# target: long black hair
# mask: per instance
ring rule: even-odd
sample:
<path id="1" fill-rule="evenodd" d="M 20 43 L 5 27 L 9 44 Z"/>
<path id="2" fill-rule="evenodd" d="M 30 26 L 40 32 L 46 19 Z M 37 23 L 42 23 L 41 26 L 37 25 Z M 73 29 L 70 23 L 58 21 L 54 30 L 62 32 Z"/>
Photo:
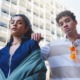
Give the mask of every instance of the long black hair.
<path id="1" fill-rule="evenodd" d="M 12 16 L 11 19 L 14 17 L 19 16 L 23 18 L 25 25 L 25 27 L 28 27 L 28 31 L 24 34 L 22 38 L 22 42 L 31 38 L 31 34 L 33 33 L 31 26 L 30 20 L 27 18 L 29 17 L 27 17 L 23 14 L 16 14 Z M 13 40 L 13 36 L 11 34 L 10 41 L 11 43 Z"/>

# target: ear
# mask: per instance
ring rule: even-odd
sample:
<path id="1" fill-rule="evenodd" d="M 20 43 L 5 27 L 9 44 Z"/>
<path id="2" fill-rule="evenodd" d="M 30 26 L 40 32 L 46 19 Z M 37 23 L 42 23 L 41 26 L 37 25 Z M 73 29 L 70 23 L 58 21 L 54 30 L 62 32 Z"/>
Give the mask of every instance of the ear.
<path id="1" fill-rule="evenodd" d="M 77 25 L 77 21 L 75 20 L 76 25 Z"/>

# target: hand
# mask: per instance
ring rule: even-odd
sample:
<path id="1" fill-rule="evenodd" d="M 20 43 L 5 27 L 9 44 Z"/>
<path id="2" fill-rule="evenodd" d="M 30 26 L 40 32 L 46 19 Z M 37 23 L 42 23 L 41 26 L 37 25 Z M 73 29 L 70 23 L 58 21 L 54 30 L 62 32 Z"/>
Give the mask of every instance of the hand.
<path id="1" fill-rule="evenodd" d="M 43 39 L 43 37 L 41 37 L 41 33 L 32 33 L 31 35 L 31 39 L 35 39 L 34 40 L 39 42 L 39 41 Z"/>

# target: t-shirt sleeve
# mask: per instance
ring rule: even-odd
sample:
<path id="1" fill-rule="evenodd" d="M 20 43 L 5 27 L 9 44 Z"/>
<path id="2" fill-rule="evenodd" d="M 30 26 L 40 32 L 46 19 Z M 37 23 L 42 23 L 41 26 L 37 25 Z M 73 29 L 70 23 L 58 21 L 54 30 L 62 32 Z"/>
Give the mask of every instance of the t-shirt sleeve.
<path id="1" fill-rule="evenodd" d="M 44 60 L 47 60 L 50 50 L 50 44 L 47 44 L 47 45 L 41 48 L 41 54 Z"/>

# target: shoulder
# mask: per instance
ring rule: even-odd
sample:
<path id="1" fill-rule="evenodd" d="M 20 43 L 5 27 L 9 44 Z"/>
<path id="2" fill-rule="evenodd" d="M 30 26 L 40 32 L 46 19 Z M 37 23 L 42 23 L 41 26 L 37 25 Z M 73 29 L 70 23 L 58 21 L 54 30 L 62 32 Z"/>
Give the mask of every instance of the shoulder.
<path id="1" fill-rule="evenodd" d="M 54 40 L 50 42 L 50 46 L 59 45 L 64 44 L 65 40 L 64 42 L 64 39 L 57 39 L 59 40 Z"/>
<path id="2" fill-rule="evenodd" d="M 50 42 L 43 47 L 41 48 L 45 48 L 47 50 L 51 48 L 53 46 L 59 45 L 63 43 L 63 40 L 61 39 L 57 40 L 54 40 Z"/>
<path id="3" fill-rule="evenodd" d="M 2 53 L 6 54 L 8 50 L 8 46 L 7 45 L 1 49 L 0 52 L 1 53 Z"/>
<path id="4" fill-rule="evenodd" d="M 31 45 L 38 45 L 38 42 L 32 39 L 30 39 L 24 42 L 24 44 L 25 44 L 28 45 L 26 44 Z"/>
<path id="5" fill-rule="evenodd" d="M 24 46 L 31 48 L 29 49 L 34 49 L 35 47 L 35 49 L 39 48 L 38 42 L 32 39 L 31 39 L 27 41 L 25 41 L 23 45 L 26 45 Z"/>

